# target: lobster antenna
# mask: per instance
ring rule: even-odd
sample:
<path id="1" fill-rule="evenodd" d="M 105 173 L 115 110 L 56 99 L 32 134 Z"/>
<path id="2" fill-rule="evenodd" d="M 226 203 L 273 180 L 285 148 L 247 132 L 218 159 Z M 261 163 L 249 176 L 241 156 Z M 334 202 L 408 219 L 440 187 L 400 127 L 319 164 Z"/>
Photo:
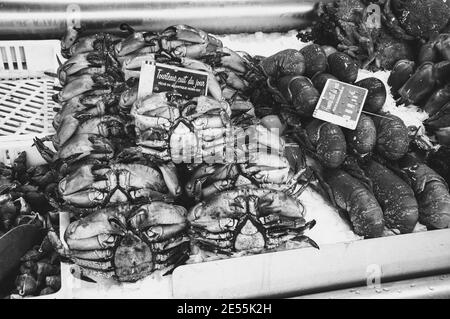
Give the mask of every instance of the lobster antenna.
<path id="1" fill-rule="evenodd" d="M 363 111 L 361 112 L 369 115 L 383 118 L 388 120 L 392 120 L 394 119 L 385 116 L 373 113 L 367 111 Z"/>

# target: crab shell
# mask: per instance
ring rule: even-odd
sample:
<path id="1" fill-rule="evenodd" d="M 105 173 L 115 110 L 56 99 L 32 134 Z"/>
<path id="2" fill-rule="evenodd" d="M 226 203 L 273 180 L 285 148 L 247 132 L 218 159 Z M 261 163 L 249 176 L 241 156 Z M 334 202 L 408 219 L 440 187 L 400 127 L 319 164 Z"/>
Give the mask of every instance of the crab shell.
<path id="1" fill-rule="evenodd" d="M 219 236 L 228 232 L 234 232 L 234 238 L 232 244 L 232 249 L 236 251 L 252 251 L 264 249 L 268 247 L 268 234 L 264 229 L 262 220 L 270 220 L 274 216 L 287 219 L 294 222 L 298 225 L 306 225 L 303 206 L 295 199 L 282 192 L 276 191 L 269 189 L 262 189 L 243 187 L 236 189 L 222 192 L 195 206 L 191 209 L 187 217 L 192 228 L 204 230 L 206 233 Z M 255 200 L 259 203 L 263 203 L 263 206 L 252 206 L 249 199 Z"/>
<path id="2" fill-rule="evenodd" d="M 176 261 L 181 255 L 185 253 L 182 248 L 177 251 L 177 246 L 183 245 L 185 242 L 182 238 L 187 227 L 187 223 L 186 218 L 187 212 L 184 207 L 168 204 L 164 202 L 155 201 L 151 203 L 140 206 L 128 221 L 128 224 L 132 231 L 128 231 L 126 235 L 122 238 L 115 252 L 114 257 L 115 275 L 119 281 L 134 282 L 149 275 L 155 270 L 164 269 L 172 266 L 172 260 Z M 170 250 L 175 248 L 175 251 L 169 252 L 169 258 L 161 260 L 158 254 L 165 254 L 164 250 Z"/>
<path id="3" fill-rule="evenodd" d="M 187 227 L 186 216 L 187 212 L 185 208 L 159 201 L 155 201 L 147 204 L 137 206 L 125 204 L 118 205 L 102 209 L 76 221 L 71 223 L 65 232 L 64 237 L 69 249 L 68 256 L 89 275 L 108 277 L 114 277 L 120 281 L 134 282 L 147 276 L 156 270 L 172 268 L 180 263 L 181 257 L 187 254 L 188 248 L 188 241 L 184 235 Z"/>
<path id="4" fill-rule="evenodd" d="M 67 228 L 64 234 L 64 238 L 70 250 L 91 250 L 102 249 L 112 247 L 116 244 L 117 236 L 125 236 L 125 232 L 126 216 L 125 218 L 126 209 L 122 209 L 116 210 L 110 209 L 106 210 L 104 209 L 89 215 L 70 224 Z M 100 238 L 104 238 L 105 240 L 101 242 Z M 105 237 L 97 237 L 103 235 Z"/>
<path id="5" fill-rule="evenodd" d="M 94 166 L 89 164 L 81 166 L 75 171 L 61 180 L 58 186 L 59 192 L 62 197 L 67 203 L 81 207 L 94 207 L 100 204 L 109 195 L 109 202 L 128 202 L 128 197 L 120 191 L 116 191 L 117 186 L 131 194 L 134 193 L 138 198 L 140 194 L 147 195 L 152 193 L 159 194 L 164 194 L 168 192 L 164 177 L 162 173 L 156 169 L 146 165 L 134 163 L 136 164 L 113 164 L 109 167 L 94 171 Z M 106 180 L 98 180 L 98 176 L 104 176 Z"/>

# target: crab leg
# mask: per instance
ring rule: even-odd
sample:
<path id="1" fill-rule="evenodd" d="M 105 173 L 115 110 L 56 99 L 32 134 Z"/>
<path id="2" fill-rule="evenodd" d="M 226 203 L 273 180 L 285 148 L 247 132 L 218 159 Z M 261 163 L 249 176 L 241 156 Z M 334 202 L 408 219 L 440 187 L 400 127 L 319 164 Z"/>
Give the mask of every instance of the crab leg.
<path id="1" fill-rule="evenodd" d="M 101 260 L 108 259 L 112 257 L 113 257 L 113 249 L 104 249 L 100 250 L 72 250 L 70 255 L 78 259 L 91 260 Z"/>
<path id="2" fill-rule="evenodd" d="M 164 129 L 169 130 L 171 126 L 171 122 L 168 119 L 161 117 L 143 116 L 145 115 L 134 114 L 135 120 L 135 124 L 137 129 L 142 131 L 153 128 L 160 128 Z"/>
<path id="3" fill-rule="evenodd" d="M 160 159 L 163 161 L 170 161 L 172 158 L 170 154 L 168 149 L 165 149 L 161 151 L 156 150 L 152 149 L 152 143 L 147 144 L 147 142 L 145 141 L 140 141 L 136 144 L 140 145 L 139 150 L 141 152 L 144 154 L 150 155 Z"/>
<path id="4" fill-rule="evenodd" d="M 58 95 L 59 101 L 66 101 L 76 96 L 81 94 L 95 89 L 100 87 L 94 80 L 91 75 L 83 75 L 68 83 L 67 83 Z"/>
<path id="5" fill-rule="evenodd" d="M 197 118 L 192 121 L 192 124 L 196 130 L 203 130 L 211 128 L 222 128 L 228 124 L 230 124 L 228 122 L 224 120 L 222 116 L 218 115 L 204 115 L 202 116 Z"/>
<path id="6" fill-rule="evenodd" d="M 81 267 L 86 268 L 102 271 L 106 271 L 115 269 L 111 261 L 99 261 L 87 260 L 76 258 L 72 258 L 72 261 L 76 264 Z"/>
<path id="7" fill-rule="evenodd" d="M 106 194 L 101 191 L 94 189 L 86 189 L 88 190 L 79 191 L 75 193 L 66 195 L 62 195 L 62 197 L 67 203 L 75 205 L 82 208 L 92 208 L 97 206 L 102 203 L 106 199 Z"/>

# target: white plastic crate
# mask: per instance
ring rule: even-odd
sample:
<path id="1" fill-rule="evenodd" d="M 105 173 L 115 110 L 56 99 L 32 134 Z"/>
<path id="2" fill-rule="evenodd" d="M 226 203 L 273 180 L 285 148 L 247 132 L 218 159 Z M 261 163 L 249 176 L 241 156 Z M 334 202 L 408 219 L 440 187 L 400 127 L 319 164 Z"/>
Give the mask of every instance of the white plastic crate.
<path id="1" fill-rule="evenodd" d="M 4 136 L 19 136 L 24 135 L 33 136 L 37 134 L 50 134 L 54 131 L 51 124 L 55 113 L 53 109 L 58 105 L 51 98 L 56 92 L 53 87 L 58 84 L 55 78 L 47 76 L 44 72 L 55 73 L 58 67 L 59 41 L 0 41 L 0 142 Z"/>

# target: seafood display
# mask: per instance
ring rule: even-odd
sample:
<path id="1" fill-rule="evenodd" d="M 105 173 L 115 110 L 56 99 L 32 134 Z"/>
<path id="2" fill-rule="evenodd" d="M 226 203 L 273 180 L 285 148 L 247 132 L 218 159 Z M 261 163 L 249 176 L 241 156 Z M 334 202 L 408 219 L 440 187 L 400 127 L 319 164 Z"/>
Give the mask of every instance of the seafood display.
<path id="1" fill-rule="evenodd" d="M 361 68 L 374 70 L 383 69 L 391 70 L 397 61 L 405 59 L 414 61 L 416 48 L 421 42 L 430 40 L 437 33 L 447 30 L 450 16 L 450 9 L 445 0 L 421 0 L 413 1 L 391 0 L 372 1 L 358 0 L 336 0 L 327 3 L 319 2 L 316 10 L 317 18 L 312 27 L 299 33 L 298 37 L 304 41 L 312 41 L 320 45 L 330 45 L 347 54 L 353 58 Z"/>
<path id="2" fill-rule="evenodd" d="M 323 198 L 357 238 L 366 239 L 450 228 L 450 28 L 450 6 L 442 0 L 416 1 L 384 0 L 380 1 L 336 0 L 317 4 L 317 18 L 311 28 L 299 32 L 298 38 L 307 43 L 265 56 L 230 49 L 216 36 L 188 25 L 169 26 L 161 32 L 135 30 L 131 25 L 121 24 L 115 34 L 86 32 L 81 28 L 69 27 L 61 40 L 61 55 L 65 58 L 54 73 L 45 72 L 61 83 L 52 99 L 57 105 L 52 123 L 54 135 L 33 138 L 34 146 L 48 164 L 27 168 L 25 152 L 19 155 L 11 167 L 0 163 L 0 237 L 21 224 L 34 224 L 45 231 L 42 244 L 33 247 L 22 257 L 10 298 L 53 294 L 61 288 L 60 262 L 70 263 L 80 279 L 96 282 L 134 283 L 149 277 L 164 277 L 186 264 L 293 249 L 319 248 L 322 243 L 309 233 L 321 226 L 317 215 L 312 217 L 303 200 L 306 190 Z M 367 92 L 355 130 L 316 118 L 315 110 L 333 81 Z M 175 86 L 147 88 L 144 78 L 148 65 L 165 67 L 190 74 L 200 74 L 206 78 L 204 91 L 193 93 Z M 411 125 L 392 108 L 417 109 L 427 115 L 419 127 Z M 390 73 L 386 82 L 378 76 L 380 70 Z M 68 224 L 60 224 L 60 214 L 68 215 Z M 379 9 L 379 21 L 372 15 Z M 365 68 L 370 76 L 360 76 Z"/>

